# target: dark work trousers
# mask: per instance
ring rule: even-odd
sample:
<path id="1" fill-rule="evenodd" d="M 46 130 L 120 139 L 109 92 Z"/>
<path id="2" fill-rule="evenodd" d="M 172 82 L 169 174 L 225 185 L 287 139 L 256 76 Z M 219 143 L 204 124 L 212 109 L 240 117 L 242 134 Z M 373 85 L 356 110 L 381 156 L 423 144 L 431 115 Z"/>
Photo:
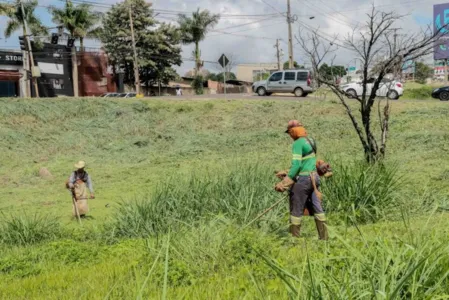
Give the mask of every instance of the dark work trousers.
<path id="1" fill-rule="evenodd" d="M 301 225 L 301 219 L 304 214 L 304 209 L 307 208 L 311 216 L 313 216 L 317 219 L 321 221 L 326 221 L 324 211 L 321 202 L 316 195 L 313 186 L 310 176 L 298 176 L 296 181 L 290 191 L 290 221 L 292 225 Z M 320 185 L 320 179 L 318 175 L 314 173 L 316 185 L 318 189 Z"/>

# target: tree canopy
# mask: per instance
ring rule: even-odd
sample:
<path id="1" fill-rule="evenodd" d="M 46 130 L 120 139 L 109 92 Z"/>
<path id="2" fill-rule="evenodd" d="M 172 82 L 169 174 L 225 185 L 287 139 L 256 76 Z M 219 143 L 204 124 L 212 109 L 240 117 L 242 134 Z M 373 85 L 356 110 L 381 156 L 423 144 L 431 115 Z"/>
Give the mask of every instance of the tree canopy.
<path id="1" fill-rule="evenodd" d="M 157 22 L 154 18 L 151 4 L 141 0 L 127 0 L 129 1 L 116 4 L 108 11 L 103 21 L 103 26 L 100 38 L 108 55 L 110 62 L 114 67 L 115 72 L 124 71 L 125 83 L 134 83 L 134 75 L 133 70 L 134 66 L 130 24 L 129 19 L 129 5 L 131 5 L 134 24 L 134 30 L 141 82 L 151 85 L 158 83 L 167 83 L 177 77 L 176 73 L 172 66 L 181 64 L 181 46 L 180 48 L 181 37 L 179 29 L 175 26 Z"/>
<path id="2" fill-rule="evenodd" d="M 38 5 L 37 0 L 23 2 L 23 9 L 25 16 L 23 15 L 21 7 L 19 0 L 16 0 L 15 3 L 9 4 L 2 4 L 0 7 L 0 15 L 5 15 L 8 19 L 6 26 L 4 30 L 4 37 L 9 38 L 15 31 L 22 30 L 23 35 L 30 34 L 37 36 L 40 36 L 48 34 L 48 30 L 44 27 L 39 19 L 35 14 L 35 10 Z M 24 24 L 24 20 L 26 20 L 30 32 L 26 32 Z"/>
<path id="3" fill-rule="evenodd" d="M 424 84 L 428 78 L 432 76 L 433 72 L 433 69 L 427 65 L 421 62 L 416 62 L 415 67 L 415 78 L 418 83 L 420 83 Z"/>
<path id="4" fill-rule="evenodd" d="M 297 69 L 301 69 L 305 67 L 303 65 L 299 65 L 298 62 L 294 61 L 294 68 Z M 286 70 L 290 69 L 289 68 L 289 61 L 286 61 L 283 65 L 283 69 Z"/>

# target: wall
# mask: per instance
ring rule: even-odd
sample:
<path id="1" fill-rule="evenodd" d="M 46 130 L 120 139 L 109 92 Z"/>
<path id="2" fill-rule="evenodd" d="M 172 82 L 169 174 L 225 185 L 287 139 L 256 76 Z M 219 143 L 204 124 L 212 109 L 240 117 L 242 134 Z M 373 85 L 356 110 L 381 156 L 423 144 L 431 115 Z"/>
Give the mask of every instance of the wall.
<path id="1" fill-rule="evenodd" d="M 237 65 L 236 72 L 237 79 L 243 81 L 249 82 L 253 82 L 253 72 L 256 71 L 263 71 L 268 72 L 273 71 L 277 71 L 278 69 L 277 63 L 270 63 L 266 64 L 245 64 Z"/>
<path id="2" fill-rule="evenodd" d="M 78 66 L 79 88 L 79 96 L 99 96 L 105 93 L 116 91 L 116 86 L 112 75 L 108 73 L 107 55 L 103 52 L 83 52 L 78 54 Z"/>
<path id="3" fill-rule="evenodd" d="M 39 94 L 40 97 L 73 96 L 72 69 L 71 56 L 70 49 L 63 45 L 56 45 L 45 43 L 43 49 L 33 48 L 35 65 L 39 67 L 41 72 L 41 77 L 37 79 L 38 84 Z M 34 88 L 31 83 L 31 89 L 34 97 Z"/>

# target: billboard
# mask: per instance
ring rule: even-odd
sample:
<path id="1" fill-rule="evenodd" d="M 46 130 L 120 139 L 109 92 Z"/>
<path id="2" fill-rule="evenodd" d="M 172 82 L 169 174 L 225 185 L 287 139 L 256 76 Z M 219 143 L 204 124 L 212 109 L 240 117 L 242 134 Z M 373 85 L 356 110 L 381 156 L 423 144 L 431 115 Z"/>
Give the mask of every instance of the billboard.
<path id="1" fill-rule="evenodd" d="M 434 60 L 449 59 L 449 24 L 449 3 L 442 4 L 434 5 L 434 14 L 433 18 L 434 22 L 434 33 L 440 32 L 442 36 L 439 42 L 435 43 L 434 48 Z"/>

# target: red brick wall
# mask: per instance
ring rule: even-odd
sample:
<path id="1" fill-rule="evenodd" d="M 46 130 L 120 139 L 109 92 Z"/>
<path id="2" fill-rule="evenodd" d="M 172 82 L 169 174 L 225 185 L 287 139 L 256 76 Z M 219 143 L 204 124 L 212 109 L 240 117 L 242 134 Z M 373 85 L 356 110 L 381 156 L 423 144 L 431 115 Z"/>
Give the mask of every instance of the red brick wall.
<path id="1" fill-rule="evenodd" d="M 102 52 L 83 52 L 78 54 L 78 64 L 79 86 L 79 96 L 98 96 L 105 93 L 111 92 L 115 92 L 116 90 L 112 75 L 107 72 L 108 63 L 106 54 Z"/>

